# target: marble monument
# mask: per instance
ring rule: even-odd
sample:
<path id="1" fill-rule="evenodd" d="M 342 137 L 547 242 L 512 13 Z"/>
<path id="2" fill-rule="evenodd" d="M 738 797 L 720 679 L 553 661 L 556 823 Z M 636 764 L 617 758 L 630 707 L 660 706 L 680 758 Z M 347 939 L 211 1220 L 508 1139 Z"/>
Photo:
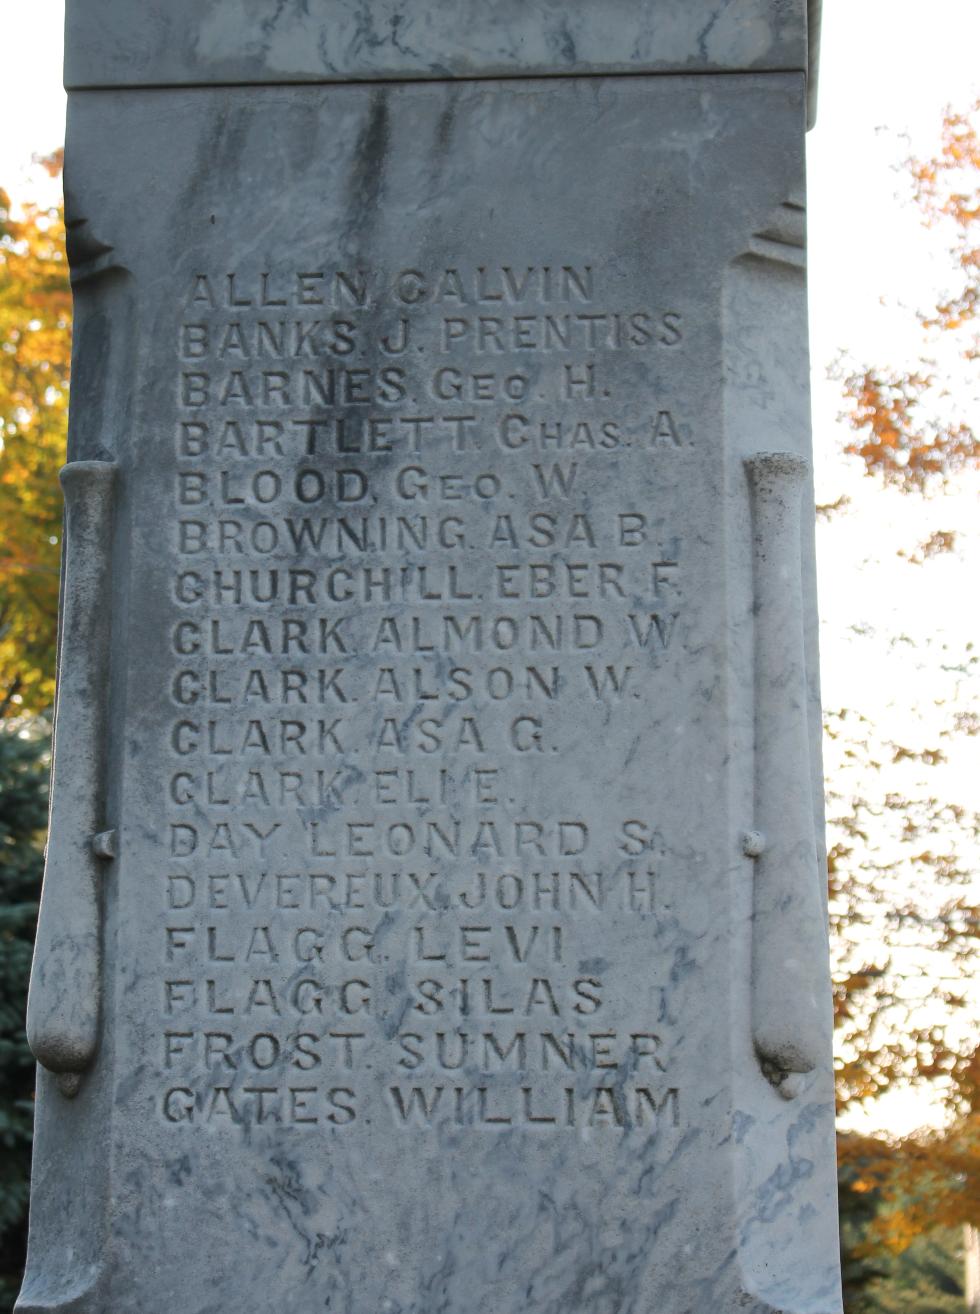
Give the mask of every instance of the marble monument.
<path id="1" fill-rule="evenodd" d="M 817 5 L 778 0 L 68 0 L 66 201 L 76 315 L 53 809 L 27 1030 L 39 1067 L 30 1251 L 19 1314 L 309 1314 L 839 1314 L 804 275 L 804 136 L 814 91 Z"/>

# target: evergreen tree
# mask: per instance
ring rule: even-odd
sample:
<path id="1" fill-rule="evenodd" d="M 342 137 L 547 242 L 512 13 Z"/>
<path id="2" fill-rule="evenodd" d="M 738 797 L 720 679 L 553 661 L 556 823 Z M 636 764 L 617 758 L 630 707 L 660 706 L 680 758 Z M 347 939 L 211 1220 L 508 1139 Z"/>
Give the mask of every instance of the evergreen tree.
<path id="1" fill-rule="evenodd" d="M 962 1283 L 963 1259 L 960 1241 L 963 1232 L 957 1228 L 945 1228 L 919 1236 L 902 1253 L 886 1257 L 882 1266 L 884 1270 L 880 1278 L 871 1285 L 869 1311 L 873 1314 L 965 1314 L 965 1297 Z"/>
<path id="2" fill-rule="evenodd" d="M 869 1294 L 869 1289 L 885 1272 L 879 1249 L 867 1246 L 868 1231 L 877 1216 L 882 1202 L 876 1183 L 863 1177 L 861 1160 L 842 1152 L 838 1178 L 838 1194 L 843 1297 L 846 1314 L 876 1314 L 876 1307 Z M 838 1139 L 841 1150 L 845 1149 L 848 1138 L 845 1133 Z"/>
<path id="3" fill-rule="evenodd" d="M 47 739 L 25 736 L 10 726 L 0 727 L 0 1310 L 12 1310 L 23 1268 L 28 1203 L 35 1065 L 28 1048 L 25 1029 L 26 998 L 43 863 L 42 844 L 47 818 Z"/>

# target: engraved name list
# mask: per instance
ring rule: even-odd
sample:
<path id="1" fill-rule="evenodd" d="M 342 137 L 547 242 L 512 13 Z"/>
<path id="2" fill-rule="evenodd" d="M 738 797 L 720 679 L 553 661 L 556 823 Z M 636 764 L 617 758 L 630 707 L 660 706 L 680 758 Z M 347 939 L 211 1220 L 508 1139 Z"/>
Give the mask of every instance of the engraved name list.
<path id="1" fill-rule="evenodd" d="M 321 271 L 305 269 L 205 271 L 189 280 L 176 329 L 173 508 L 161 517 L 162 552 L 176 564 L 159 605 L 168 612 L 165 866 L 155 887 L 160 911 L 157 1116 L 168 1126 L 279 1127 L 346 1133 L 381 1122 L 424 1132 L 446 1122 L 473 1130 L 635 1127 L 666 1134 L 681 1124 L 682 1098 L 670 1066 L 671 1022 L 663 1004 L 657 930 L 669 915 L 669 874 L 654 800 L 643 807 L 626 765 L 604 760 L 603 726 L 636 724 L 638 734 L 653 733 L 660 675 L 682 648 L 687 588 L 683 534 L 672 518 L 669 488 L 695 439 L 670 392 L 671 371 L 686 349 L 684 315 L 675 307 L 623 303 L 588 264 Z M 637 992 L 609 947 L 640 922 L 646 929 L 648 986 Z M 663 382 L 637 407 L 636 370 Z"/>

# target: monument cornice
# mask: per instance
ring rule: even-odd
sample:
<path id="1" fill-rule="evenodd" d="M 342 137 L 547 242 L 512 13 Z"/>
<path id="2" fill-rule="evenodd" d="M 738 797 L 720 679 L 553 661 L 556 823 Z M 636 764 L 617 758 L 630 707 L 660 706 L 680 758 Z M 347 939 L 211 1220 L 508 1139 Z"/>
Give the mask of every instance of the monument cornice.
<path id="1" fill-rule="evenodd" d="M 543 76 L 805 71 L 814 83 L 819 0 L 617 0 L 439 0 L 288 0 L 279 4 L 257 0 L 68 0 L 65 81 L 68 90 L 131 87 L 463 79 Z"/>

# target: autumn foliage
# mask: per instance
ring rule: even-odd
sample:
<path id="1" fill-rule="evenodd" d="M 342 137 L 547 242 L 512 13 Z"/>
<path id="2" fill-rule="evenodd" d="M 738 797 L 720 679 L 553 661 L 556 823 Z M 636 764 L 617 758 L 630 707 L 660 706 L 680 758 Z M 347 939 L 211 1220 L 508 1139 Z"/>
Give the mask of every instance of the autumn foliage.
<path id="1" fill-rule="evenodd" d="M 933 768 L 942 767 L 959 737 L 976 735 L 980 726 L 969 713 L 948 712 L 934 742 L 911 746 L 882 737 L 862 711 L 829 708 L 825 712 L 825 754 L 827 763 L 828 889 L 834 976 L 838 1108 L 842 1111 L 876 1098 L 898 1085 L 916 1084 L 938 1093 L 953 1115 L 967 1111 L 975 1095 L 976 1036 L 965 1013 L 980 937 L 980 910 L 971 896 L 980 814 L 959 802 L 936 797 L 929 781 Z M 852 768 L 863 785 L 860 795 L 850 786 Z"/>
<path id="2" fill-rule="evenodd" d="M 845 451 L 864 460 L 868 472 L 903 490 L 923 492 L 934 482 L 970 467 L 980 468 L 980 442 L 969 419 L 958 416 L 950 392 L 929 360 L 906 371 L 841 363 L 835 368 L 850 406 L 844 416 L 857 435 Z M 920 316 L 924 331 L 941 330 L 954 334 L 962 358 L 968 362 L 980 359 L 980 142 L 980 100 L 967 113 L 946 110 L 940 150 L 934 159 L 907 161 L 917 202 L 928 225 L 942 229 L 948 236 L 957 286 L 939 299 L 937 306 Z"/>
<path id="3" fill-rule="evenodd" d="M 942 300 L 931 315 L 924 317 L 927 325 L 956 330 L 966 326 L 973 330 L 972 342 L 963 349 L 969 359 L 980 359 L 980 334 L 974 326 L 980 306 L 980 138 L 978 132 L 980 105 L 979 100 L 966 113 L 948 109 L 944 117 L 940 154 L 926 161 L 913 160 L 909 162 L 915 185 L 916 198 L 930 223 L 946 220 L 953 226 L 955 236 L 954 255 L 962 277 L 962 285 L 956 292 Z"/>
<path id="4" fill-rule="evenodd" d="M 869 800 L 838 793 L 832 771 L 828 799 L 833 843 L 829 867 L 831 915 L 836 958 L 835 1011 L 838 1039 L 838 1101 L 843 1111 L 909 1083 L 940 1095 L 949 1123 L 900 1139 L 848 1133 L 840 1140 L 842 1211 L 860 1221 L 850 1237 L 848 1275 L 854 1280 L 848 1310 L 880 1312 L 893 1306 L 874 1297 L 889 1271 L 887 1256 L 917 1254 L 927 1263 L 930 1239 L 947 1238 L 980 1221 L 980 1045 L 970 1007 L 970 982 L 976 971 L 980 910 L 971 896 L 980 816 L 962 805 L 893 787 L 894 769 L 913 759 L 926 768 L 941 764 L 956 737 L 977 735 L 980 723 L 973 711 L 954 710 L 941 743 L 912 749 L 882 741 L 859 713 L 843 710 L 827 716 L 828 750 L 859 759 L 867 780 L 881 778 L 881 791 Z M 853 437 L 846 447 L 880 483 L 907 493 L 928 494 L 948 488 L 957 477 L 980 468 L 980 443 L 975 426 L 975 367 L 980 351 L 980 100 L 966 112 L 946 111 L 937 157 L 906 162 L 925 223 L 944 234 L 952 263 L 951 285 L 920 318 L 924 357 L 906 369 L 839 363 L 832 372 L 841 382 Z M 916 566 L 956 549 L 957 534 L 939 529 L 903 557 Z M 962 1308 L 962 1295 L 935 1293 L 916 1309 Z M 966 655 L 962 671 L 969 675 L 977 657 Z M 913 1309 L 911 1294 L 893 1308 Z"/>
<path id="5" fill-rule="evenodd" d="M 980 444 L 971 427 L 963 421 L 950 422 L 927 414 L 935 383 L 934 376 L 917 371 L 901 373 L 871 367 L 843 375 L 844 392 L 852 404 L 846 418 L 860 436 L 846 446 L 846 451 L 863 459 L 869 472 L 880 476 L 883 482 L 907 490 L 924 491 L 930 480 L 951 475 L 966 467 L 980 465 Z"/>
<path id="6" fill-rule="evenodd" d="M 4 527 L 0 544 L 0 718 L 45 710 L 53 701 L 53 689 L 62 503 L 56 473 L 65 455 L 70 354 L 71 302 L 64 246 L 64 226 L 60 209 L 27 204 L 16 218 L 6 193 L 0 190 L 0 523 Z M 61 160 L 52 158 L 50 168 L 57 172 Z"/>
<path id="7" fill-rule="evenodd" d="M 875 1214 L 866 1227 L 859 1249 L 866 1257 L 882 1251 L 899 1254 L 918 1238 L 940 1228 L 974 1226 L 980 1215 L 980 1110 L 975 1110 L 941 1131 L 923 1131 L 894 1144 L 875 1137 L 850 1134 L 840 1139 L 839 1156 L 843 1173 L 851 1174 L 851 1189 L 875 1196 Z"/>

